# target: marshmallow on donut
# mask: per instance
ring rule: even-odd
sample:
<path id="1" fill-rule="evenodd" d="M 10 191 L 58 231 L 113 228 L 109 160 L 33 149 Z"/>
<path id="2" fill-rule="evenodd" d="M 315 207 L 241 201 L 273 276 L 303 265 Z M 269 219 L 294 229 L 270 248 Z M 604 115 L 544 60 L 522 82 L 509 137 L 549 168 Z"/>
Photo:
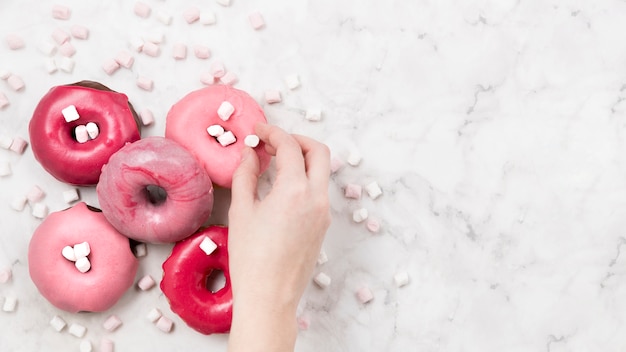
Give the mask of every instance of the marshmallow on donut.
<path id="1" fill-rule="evenodd" d="M 136 114 L 126 95 L 115 92 L 96 82 L 84 81 L 75 84 L 53 87 L 41 100 L 36 107 L 29 125 L 31 146 L 35 157 L 50 174 L 62 182 L 78 185 L 95 185 L 98 181 L 102 166 L 107 162 L 111 155 L 127 143 L 138 140 L 140 136 Z M 90 123 L 95 124 L 100 133 L 91 140 L 80 143 L 77 139 L 81 139 L 85 136 L 76 136 L 77 126 L 85 126 Z"/>
<path id="2" fill-rule="evenodd" d="M 35 231 L 30 242 L 28 252 L 28 261 L 30 277 L 41 294 L 52 304 L 58 308 L 70 312 L 88 311 L 95 312 L 105 311 L 114 305 L 133 284 L 138 265 L 138 261 L 132 253 L 128 238 L 116 231 L 106 220 L 101 212 L 81 202 L 66 210 L 50 214 Z M 65 258 L 62 254 L 65 247 L 83 243 L 88 241 L 90 248 L 88 259 L 92 267 L 84 273 L 77 270 L 74 262 Z"/>
<path id="3" fill-rule="evenodd" d="M 266 119 L 262 109 L 256 101 L 247 93 L 227 85 L 212 85 L 190 93 L 174 105 L 167 114 L 165 136 L 176 141 L 191 152 L 202 164 L 215 184 L 227 188 L 231 187 L 233 174 L 240 162 L 241 151 L 245 146 L 245 137 L 254 134 L 254 127 L 257 122 L 265 123 Z M 234 138 L 229 138 L 226 142 L 222 136 L 219 140 L 207 133 L 207 128 L 218 124 L 226 131 L 231 132 Z M 261 172 L 265 170 L 269 165 L 271 157 L 261 143 L 255 150 L 260 160 Z"/>
<path id="4" fill-rule="evenodd" d="M 128 144 L 111 156 L 108 162 L 103 168 L 99 183 L 96 188 L 99 202 L 105 217 L 118 231 L 131 238 L 142 242 L 161 243 L 169 243 L 178 241 L 194 233 L 210 216 L 213 203 L 213 189 L 211 180 L 204 169 L 187 150 L 174 141 L 161 137 L 153 136 Z"/>
<path id="5" fill-rule="evenodd" d="M 224 333 L 230 330 L 232 315 L 232 292 L 229 273 L 227 244 L 228 238 L 228 227 L 211 226 L 198 231 L 193 235 L 175 245 L 170 256 L 163 264 L 164 275 L 160 285 L 162 291 L 167 297 L 173 312 L 177 314 L 192 328 L 203 334 Z M 225 286 L 216 292 L 211 292 L 207 287 L 207 281 L 214 270 L 221 270 L 226 280 Z M 200 246 L 208 237 L 217 247 L 208 253 Z"/>

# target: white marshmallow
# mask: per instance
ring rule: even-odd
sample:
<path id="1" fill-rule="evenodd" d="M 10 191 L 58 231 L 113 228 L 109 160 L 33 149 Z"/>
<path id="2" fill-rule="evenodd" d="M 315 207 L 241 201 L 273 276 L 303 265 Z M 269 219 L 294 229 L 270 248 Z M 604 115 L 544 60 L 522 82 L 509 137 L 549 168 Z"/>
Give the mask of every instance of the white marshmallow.
<path id="1" fill-rule="evenodd" d="M 6 283 L 10 280 L 12 276 L 12 272 L 11 268 L 7 268 L 9 267 L 5 268 L 0 268 L 0 283 Z"/>
<path id="2" fill-rule="evenodd" d="M 231 2 L 231 0 L 216 0 L 217 3 L 221 5 L 226 7 L 230 6 Z"/>
<path id="3" fill-rule="evenodd" d="M 319 254 L 318 257 L 317 261 L 317 265 L 322 265 L 328 262 L 328 257 L 326 252 L 322 249 Z"/>
<path id="4" fill-rule="evenodd" d="M 79 346 L 79 348 L 80 352 L 92 352 L 92 345 L 90 341 L 88 340 L 82 340 Z"/>
<path id="5" fill-rule="evenodd" d="M 120 65 L 116 60 L 112 58 L 109 58 L 105 60 L 105 61 L 102 65 L 102 69 L 109 75 L 111 75 L 117 71 L 120 67 Z"/>
<path id="6" fill-rule="evenodd" d="M 220 118 L 224 121 L 227 121 L 232 115 L 235 110 L 234 106 L 229 102 L 227 101 L 223 101 L 219 107 L 217 113 Z"/>
<path id="7" fill-rule="evenodd" d="M 290 90 L 293 90 L 299 87 L 300 85 L 300 80 L 298 75 L 297 74 L 293 74 L 285 77 L 285 82 L 287 86 Z"/>
<path id="8" fill-rule="evenodd" d="M 75 262 L 77 259 L 75 253 L 74 248 L 70 246 L 65 246 L 62 250 L 62 252 L 61 253 L 64 258 L 70 261 Z"/>
<path id="9" fill-rule="evenodd" d="M 162 314 L 160 310 L 156 308 L 154 308 L 150 310 L 147 315 L 146 318 L 153 323 L 156 323 L 162 316 Z"/>
<path id="10" fill-rule="evenodd" d="M 86 27 L 79 25 L 73 25 L 70 30 L 71 35 L 75 38 L 82 40 L 84 40 L 88 39 L 89 35 L 89 29 Z"/>
<path id="11" fill-rule="evenodd" d="M 87 257 L 90 253 L 91 252 L 89 243 L 87 242 L 81 242 L 83 243 L 75 244 L 73 247 L 76 259 Z"/>
<path id="12" fill-rule="evenodd" d="M 104 338 L 101 341 L 100 348 L 100 352 L 114 352 L 114 342 L 111 340 Z"/>
<path id="13" fill-rule="evenodd" d="M 362 222 L 368 218 L 368 210 L 364 208 L 360 208 L 360 209 L 355 210 L 352 217 L 354 222 L 358 223 Z"/>
<path id="14" fill-rule="evenodd" d="M 322 272 L 319 273 L 319 274 L 314 277 L 314 281 L 320 288 L 324 288 L 328 287 L 331 283 L 331 279 L 329 276 Z"/>
<path id="15" fill-rule="evenodd" d="M 119 65 L 129 69 L 130 68 L 131 68 L 134 62 L 134 58 L 129 52 L 124 50 L 119 52 L 118 53 L 114 59 Z"/>
<path id="16" fill-rule="evenodd" d="M 144 18 L 148 18 L 150 14 L 151 10 L 151 7 L 147 4 L 143 2 L 137 1 L 134 6 L 133 10 L 135 14 L 139 17 Z"/>
<path id="17" fill-rule="evenodd" d="M 145 257 L 147 254 L 147 247 L 145 243 L 138 243 L 134 248 L 136 257 Z"/>
<path id="18" fill-rule="evenodd" d="M 360 164 L 361 160 L 361 156 L 359 152 L 355 150 L 354 150 L 352 151 L 351 151 L 347 159 L 347 163 L 352 166 L 357 166 Z"/>
<path id="19" fill-rule="evenodd" d="M 173 324 L 173 322 L 169 319 L 163 316 L 162 316 L 157 320 L 156 324 L 157 328 L 166 333 L 168 333 L 172 330 Z"/>
<path id="20" fill-rule="evenodd" d="M 97 125 L 93 122 L 90 122 L 86 124 L 86 130 L 90 139 L 96 139 L 99 134 L 99 129 Z"/>
<path id="21" fill-rule="evenodd" d="M 17 75 L 13 74 L 12 74 L 8 77 L 7 81 L 8 85 L 16 92 L 21 90 L 24 89 L 25 85 L 21 77 Z"/>
<path id="22" fill-rule="evenodd" d="M 56 45 L 48 41 L 43 41 L 37 47 L 40 52 L 45 55 L 49 57 L 54 55 L 56 51 Z"/>
<path id="23" fill-rule="evenodd" d="M 226 72 L 225 69 L 224 64 L 220 61 L 215 61 L 211 64 L 210 69 L 210 71 L 214 78 L 220 78 L 224 76 Z"/>
<path id="24" fill-rule="evenodd" d="M 72 335 L 76 337 L 81 338 L 85 335 L 87 328 L 84 326 L 76 323 L 72 323 L 68 328 L 68 332 Z"/>
<path id="25" fill-rule="evenodd" d="M 52 17 L 56 19 L 63 20 L 67 20 L 71 17 L 71 12 L 70 8 L 62 5 L 53 5 L 52 10 Z"/>
<path id="26" fill-rule="evenodd" d="M 104 321 L 103 326 L 104 329 L 110 332 L 114 331 L 122 325 L 122 321 L 115 315 L 111 315 Z"/>
<path id="27" fill-rule="evenodd" d="M 23 154 L 26 148 L 28 143 L 23 139 L 20 137 L 15 137 L 9 149 L 10 150 L 18 154 Z"/>
<path id="28" fill-rule="evenodd" d="M 248 16 L 248 19 L 253 29 L 258 30 L 264 27 L 265 26 L 265 22 L 262 16 L 259 12 L 254 12 Z"/>
<path id="29" fill-rule="evenodd" d="M 212 125 L 207 128 L 207 130 L 208 134 L 213 137 L 218 137 L 224 134 L 225 130 L 224 129 L 221 125 Z"/>
<path id="30" fill-rule="evenodd" d="M 217 137 L 218 142 L 223 146 L 225 147 L 236 142 L 236 139 L 232 131 L 228 131 L 221 135 L 222 136 Z"/>
<path id="31" fill-rule="evenodd" d="M 137 284 L 137 285 L 142 291 L 146 291 L 150 289 L 156 285 L 156 283 L 154 279 L 149 275 L 146 275 L 140 279 Z"/>
<path id="32" fill-rule="evenodd" d="M 216 17 L 214 12 L 210 11 L 204 11 L 200 13 L 200 15 L 199 20 L 201 24 L 206 25 L 212 25 L 216 23 Z"/>
<path id="33" fill-rule="evenodd" d="M 13 312 L 16 310 L 17 302 L 18 302 L 16 297 L 10 296 L 9 297 L 5 297 L 5 300 L 3 306 L 3 311 L 8 312 Z"/>
<path id="34" fill-rule="evenodd" d="M 409 282 L 409 276 L 407 272 L 399 272 L 394 275 L 394 281 L 396 286 L 398 287 L 402 287 L 408 284 Z"/>
<path id="35" fill-rule="evenodd" d="M 238 77 L 235 73 L 228 71 L 220 78 L 220 80 L 223 84 L 232 86 L 238 82 Z"/>
<path id="36" fill-rule="evenodd" d="M 12 173 L 11 167 L 9 162 L 4 161 L 0 161 L 0 177 L 3 177 L 11 175 Z"/>
<path id="37" fill-rule="evenodd" d="M 283 100 L 282 99 L 280 91 L 276 90 L 269 90 L 265 92 L 265 99 L 268 104 L 272 104 L 281 102 Z"/>
<path id="38" fill-rule="evenodd" d="M 75 261 L 75 266 L 81 273 L 85 273 L 89 271 L 91 267 L 91 265 L 88 258 L 86 257 L 81 257 L 83 258 L 78 258 L 76 262 Z"/>
<path id="39" fill-rule="evenodd" d="M 215 83 L 215 77 L 209 72 L 202 72 L 200 75 L 200 79 L 199 77 L 200 82 L 206 85 L 211 85 Z"/>
<path id="40" fill-rule="evenodd" d="M 254 148 L 258 146 L 260 142 L 260 140 L 258 136 L 253 134 L 245 137 L 244 142 L 245 145 L 249 147 Z"/>
<path id="41" fill-rule="evenodd" d="M 196 45 L 194 49 L 194 53 L 197 58 L 202 59 L 206 59 L 210 58 L 211 54 L 211 53 L 210 49 L 206 46 L 202 45 Z"/>
<path id="42" fill-rule="evenodd" d="M 208 237 L 205 236 L 203 240 L 201 242 L 199 246 L 201 250 L 205 252 L 206 255 L 210 255 L 217 249 L 217 245 Z"/>
<path id="43" fill-rule="evenodd" d="M 54 58 L 46 58 L 44 61 L 44 67 L 47 73 L 50 74 L 56 73 L 58 69 L 55 61 Z"/>
<path id="44" fill-rule="evenodd" d="M 139 78 L 138 76 L 136 83 L 138 87 L 142 89 L 147 91 L 151 91 L 153 88 L 153 81 L 150 79 L 146 77 L 140 76 Z"/>
<path id="45" fill-rule="evenodd" d="M 48 206 L 42 203 L 37 203 L 33 205 L 32 210 L 32 215 L 36 218 L 40 219 L 44 219 L 48 214 Z"/>
<path id="46" fill-rule="evenodd" d="M 20 196 L 16 198 L 11 202 L 11 208 L 12 208 L 17 211 L 23 211 L 26 205 L 28 200 L 27 200 L 26 196 Z"/>
<path id="47" fill-rule="evenodd" d="M 66 57 L 61 57 L 57 63 L 57 67 L 63 71 L 67 73 L 71 73 L 73 70 L 75 65 L 75 61 L 73 59 Z"/>
<path id="48" fill-rule="evenodd" d="M 363 304 L 370 302 L 374 297 L 372 292 L 371 291 L 368 287 L 361 287 L 356 293 L 357 299 Z"/>
<path id="49" fill-rule="evenodd" d="M 57 315 L 56 315 L 51 319 L 50 324 L 55 331 L 60 332 L 64 329 L 67 324 L 64 319 Z"/>
<path id="50" fill-rule="evenodd" d="M 322 116 L 322 113 L 321 109 L 307 109 L 305 113 L 305 119 L 309 121 L 320 121 Z"/>
<path id="51" fill-rule="evenodd" d="M 69 105 L 61 111 L 64 118 L 66 122 L 70 122 L 78 120 L 80 116 L 75 106 L 73 105 Z"/>
<path id="52" fill-rule="evenodd" d="M 200 11 L 199 9 L 195 7 L 191 7 L 183 12 L 183 17 L 188 24 L 191 24 L 197 21 L 200 17 Z"/>
<path id="53" fill-rule="evenodd" d="M 187 47 L 185 44 L 181 43 L 175 43 L 173 49 L 173 58 L 177 60 L 182 60 L 186 58 L 187 56 Z"/>
<path id="54" fill-rule="evenodd" d="M 74 188 L 74 189 L 67 190 L 62 192 L 63 199 L 65 203 L 69 204 L 80 199 L 80 197 L 77 189 Z"/>
<path id="55" fill-rule="evenodd" d="M 170 25 L 172 21 L 172 15 L 171 15 L 168 13 L 161 10 L 160 10 L 156 12 L 156 17 L 158 21 L 166 25 Z"/>
<path id="56" fill-rule="evenodd" d="M 6 69 L 0 68 L 0 79 L 5 80 L 9 78 L 11 74 L 11 72 Z"/>
<path id="57" fill-rule="evenodd" d="M 365 189 L 368 194 L 372 199 L 377 199 L 381 194 L 382 196 L 382 191 L 377 182 L 374 181 L 365 186 Z"/>
<path id="58" fill-rule="evenodd" d="M 0 148 L 6 149 L 9 150 L 13 142 L 13 138 L 6 136 L 0 136 Z"/>
<path id="59" fill-rule="evenodd" d="M 78 143 L 84 143 L 88 141 L 89 137 L 86 126 L 84 125 L 77 125 L 74 130 L 75 138 Z"/>
<path id="60" fill-rule="evenodd" d="M 146 126 L 153 124 L 155 120 L 152 111 L 149 109 L 145 108 L 143 109 L 142 109 L 139 115 L 143 125 Z"/>

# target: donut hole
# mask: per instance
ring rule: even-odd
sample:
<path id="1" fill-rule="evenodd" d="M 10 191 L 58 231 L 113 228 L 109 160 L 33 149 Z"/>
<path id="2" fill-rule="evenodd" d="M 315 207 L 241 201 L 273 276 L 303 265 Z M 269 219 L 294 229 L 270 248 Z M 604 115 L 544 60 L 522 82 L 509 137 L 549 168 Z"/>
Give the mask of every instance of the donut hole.
<path id="1" fill-rule="evenodd" d="M 157 185 L 149 185 L 145 187 L 145 194 L 147 199 L 150 204 L 157 206 L 162 204 L 166 201 L 167 197 L 167 192 L 161 187 Z"/>
<path id="2" fill-rule="evenodd" d="M 222 270 L 215 269 L 210 272 L 206 275 L 205 282 L 205 288 L 213 293 L 217 292 L 224 288 L 226 284 L 226 278 Z"/>

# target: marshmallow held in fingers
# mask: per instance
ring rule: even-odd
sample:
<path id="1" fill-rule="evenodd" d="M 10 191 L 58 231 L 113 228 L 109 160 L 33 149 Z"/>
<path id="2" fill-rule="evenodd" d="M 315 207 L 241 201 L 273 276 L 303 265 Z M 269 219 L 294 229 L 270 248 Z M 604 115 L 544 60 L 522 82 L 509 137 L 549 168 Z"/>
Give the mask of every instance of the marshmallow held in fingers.
<path id="1" fill-rule="evenodd" d="M 256 135 L 252 134 L 254 135 L 249 135 L 245 137 L 244 142 L 245 145 L 249 147 L 254 148 L 258 146 L 260 142 L 260 138 Z"/>

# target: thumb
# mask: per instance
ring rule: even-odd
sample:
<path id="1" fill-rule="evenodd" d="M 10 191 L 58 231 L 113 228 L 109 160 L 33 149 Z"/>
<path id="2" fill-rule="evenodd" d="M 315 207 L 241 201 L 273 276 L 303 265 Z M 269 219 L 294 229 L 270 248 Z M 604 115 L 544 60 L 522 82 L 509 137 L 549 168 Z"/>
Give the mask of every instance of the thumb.
<path id="1" fill-rule="evenodd" d="M 251 203 L 256 199 L 256 192 L 260 167 L 260 163 L 257 155 L 255 151 L 249 147 L 245 147 L 242 151 L 240 165 L 233 174 L 232 183 L 232 204 Z"/>

